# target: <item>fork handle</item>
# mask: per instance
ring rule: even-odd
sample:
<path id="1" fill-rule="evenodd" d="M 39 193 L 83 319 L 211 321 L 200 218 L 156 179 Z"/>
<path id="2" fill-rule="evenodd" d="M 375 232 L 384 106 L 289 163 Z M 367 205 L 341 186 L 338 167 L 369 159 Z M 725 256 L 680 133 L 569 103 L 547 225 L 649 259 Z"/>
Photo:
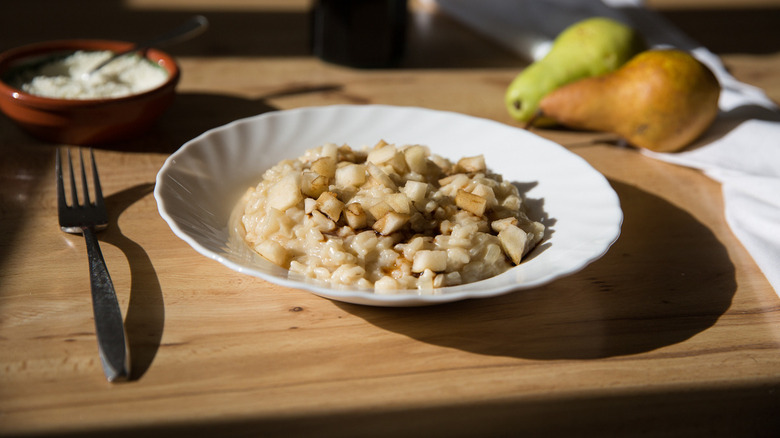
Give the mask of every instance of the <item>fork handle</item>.
<path id="1" fill-rule="evenodd" d="M 121 312 L 113 284 L 111 279 L 96 236 L 94 227 L 81 227 L 86 242 L 89 261 L 93 309 L 99 352 L 104 372 L 109 382 L 128 380 L 130 371 L 129 351 Z"/>

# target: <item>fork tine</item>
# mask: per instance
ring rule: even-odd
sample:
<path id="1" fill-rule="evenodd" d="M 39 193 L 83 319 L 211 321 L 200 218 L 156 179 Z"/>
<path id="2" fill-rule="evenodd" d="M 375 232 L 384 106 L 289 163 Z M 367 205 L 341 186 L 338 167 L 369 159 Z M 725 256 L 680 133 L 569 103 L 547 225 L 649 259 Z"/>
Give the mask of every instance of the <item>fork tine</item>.
<path id="1" fill-rule="evenodd" d="M 90 199 L 88 182 L 87 181 L 85 167 L 83 154 L 81 149 L 79 149 L 80 166 L 82 185 L 83 196 L 84 202 L 83 206 L 88 206 L 92 204 Z"/>
<path id="2" fill-rule="evenodd" d="M 61 154 L 60 149 L 57 149 L 55 159 L 56 184 L 57 188 L 57 195 L 58 205 L 60 209 L 67 206 L 66 202 L 65 191 L 63 181 L 62 169 L 61 158 Z"/>
<path id="3" fill-rule="evenodd" d="M 70 173 L 70 185 L 72 201 L 72 207 L 77 207 L 80 205 L 77 190 L 71 155 L 70 149 L 68 149 L 67 154 L 69 171 Z"/>
<path id="4" fill-rule="evenodd" d="M 96 163 L 94 157 L 94 153 L 92 147 L 89 150 L 92 166 L 93 180 L 94 184 L 95 204 L 97 206 L 102 206 L 104 201 Z"/>

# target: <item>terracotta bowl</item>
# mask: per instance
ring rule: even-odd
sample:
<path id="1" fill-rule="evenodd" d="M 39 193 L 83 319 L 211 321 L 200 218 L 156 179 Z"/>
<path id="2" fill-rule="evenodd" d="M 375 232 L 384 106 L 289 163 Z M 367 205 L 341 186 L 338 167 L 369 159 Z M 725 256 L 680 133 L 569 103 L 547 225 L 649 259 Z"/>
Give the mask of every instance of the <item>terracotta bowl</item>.
<path id="1" fill-rule="evenodd" d="M 130 139 L 144 133 L 171 104 L 175 96 L 175 89 L 180 77 L 180 70 L 173 57 L 161 51 L 152 49 L 146 52 L 146 58 L 168 71 L 168 78 L 161 86 L 148 91 L 123 97 L 85 100 L 49 98 L 29 94 L 9 84 L 11 72 L 29 63 L 42 60 L 49 56 L 82 50 L 104 50 L 119 51 L 132 47 L 130 42 L 99 40 L 62 40 L 34 44 L 12 49 L 0 54 L 0 110 L 27 132 L 40 139 L 51 142 L 78 145 L 94 145 Z"/>

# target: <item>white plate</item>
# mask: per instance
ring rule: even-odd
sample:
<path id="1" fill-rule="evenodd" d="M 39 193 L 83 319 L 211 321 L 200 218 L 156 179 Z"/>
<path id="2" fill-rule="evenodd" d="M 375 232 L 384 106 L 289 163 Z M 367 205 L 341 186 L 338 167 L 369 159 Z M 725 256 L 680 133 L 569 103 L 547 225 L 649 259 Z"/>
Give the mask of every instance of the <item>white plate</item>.
<path id="1" fill-rule="evenodd" d="M 160 214 L 175 233 L 200 253 L 237 271 L 289 287 L 307 290 L 326 298 L 352 303 L 382 306 L 410 306 L 436 304 L 471 298 L 484 298 L 541 285 L 577 271 L 603 255 L 618 237 L 623 216 L 617 196 L 604 177 L 581 158 L 558 145 L 526 131 L 496 122 L 455 113 L 416 108 L 375 105 L 361 106 L 338 106 L 312 107 L 266 113 L 213 129 L 188 142 L 168 158 L 157 176 L 155 194 Z M 306 150 L 328 142 L 353 146 L 373 145 L 380 139 L 397 144 L 425 144 L 435 153 L 453 160 L 482 153 L 491 169 L 525 188 L 532 215 L 549 227 L 548 235 L 523 263 L 498 276 L 475 283 L 437 289 L 433 295 L 411 290 L 395 295 L 382 295 L 363 290 L 326 287 L 320 284 L 288 278 L 288 271 L 270 263 L 233 238 L 229 228 L 231 212 L 248 187 L 256 185 L 264 171 L 282 159 L 298 157 Z"/>

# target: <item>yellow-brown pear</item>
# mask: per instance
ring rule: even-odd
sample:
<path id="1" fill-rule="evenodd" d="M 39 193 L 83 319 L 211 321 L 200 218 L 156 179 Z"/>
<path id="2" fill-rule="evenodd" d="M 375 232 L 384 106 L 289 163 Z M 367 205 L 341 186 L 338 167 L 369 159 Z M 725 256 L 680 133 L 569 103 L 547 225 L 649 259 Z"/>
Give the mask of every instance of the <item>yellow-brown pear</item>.
<path id="1" fill-rule="evenodd" d="M 678 151 L 696 140 L 711 124 L 717 115 L 720 86 L 712 72 L 703 64 L 686 52 L 674 49 L 643 51 L 614 72 L 601 76 L 583 79 L 564 86 L 548 94 L 540 103 L 541 114 L 571 128 L 616 133 L 635 146 L 661 152 Z"/>

